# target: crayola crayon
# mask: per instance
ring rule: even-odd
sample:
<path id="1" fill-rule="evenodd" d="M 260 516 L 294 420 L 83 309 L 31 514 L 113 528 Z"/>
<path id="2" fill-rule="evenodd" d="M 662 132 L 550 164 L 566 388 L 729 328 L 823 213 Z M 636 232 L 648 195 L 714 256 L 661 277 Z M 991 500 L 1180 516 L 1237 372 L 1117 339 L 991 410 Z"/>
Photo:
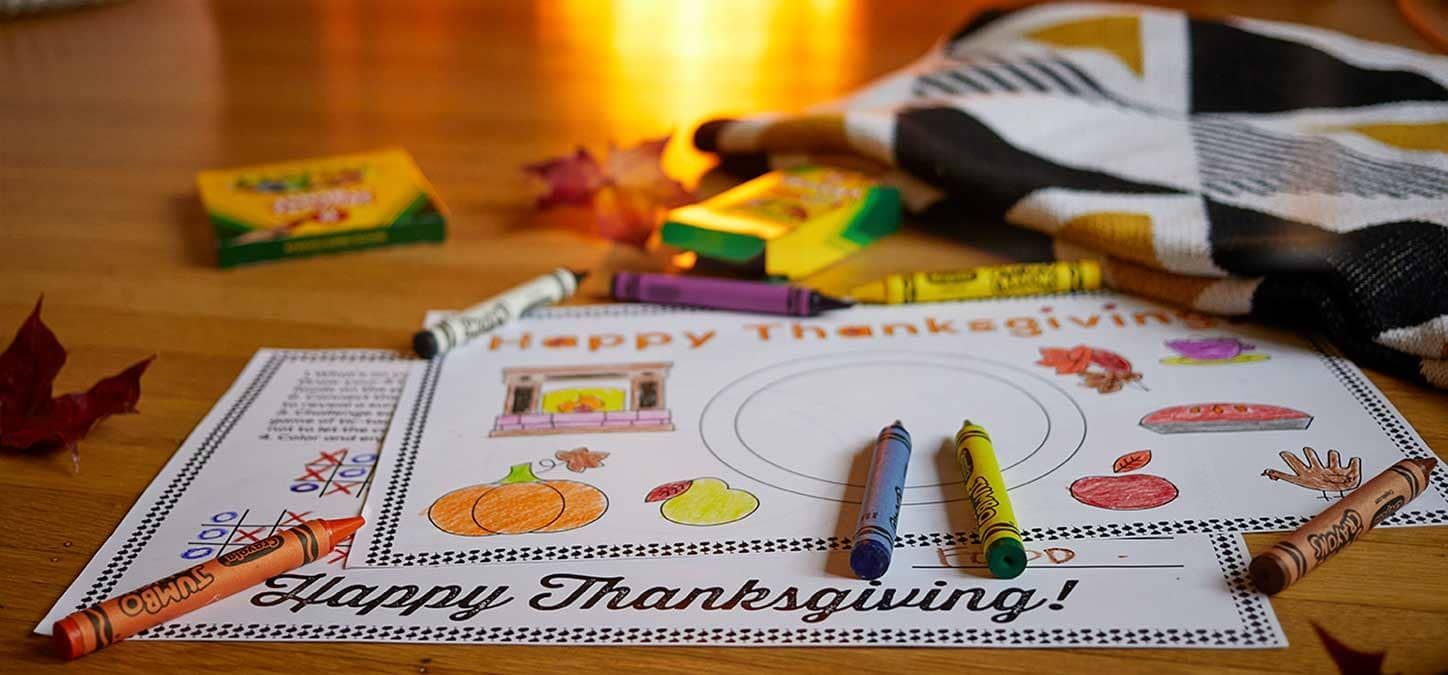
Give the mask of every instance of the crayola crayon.
<path id="1" fill-rule="evenodd" d="M 1253 559 L 1249 566 L 1249 573 L 1255 585 L 1266 594 L 1275 594 L 1297 581 L 1420 495 L 1427 487 L 1430 473 L 1437 464 L 1437 459 L 1405 459 L 1395 464 L 1311 519 L 1284 539 Z"/>
<path id="2" fill-rule="evenodd" d="M 619 272 L 613 277 L 611 287 L 612 297 L 617 300 L 692 306 L 706 308 L 807 317 L 819 315 L 820 311 L 850 307 L 853 303 L 826 296 L 806 288 L 752 281 L 623 272 Z"/>
<path id="3" fill-rule="evenodd" d="M 311 520 L 260 541 L 229 552 L 63 618 L 54 624 L 53 637 L 58 653 L 69 660 L 103 648 L 143 630 L 162 623 L 251 587 L 272 577 L 314 561 L 332 551 L 337 542 L 354 533 L 365 521 L 360 516 L 335 520 Z"/>
<path id="4" fill-rule="evenodd" d="M 991 573 L 998 578 L 1007 579 L 1019 576 L 1025 568 L 1026 554 L 1000 468 L 989 435 L 983 427 L 965 419 L 955 438 L 957 459 L 964 481 L 964 485 L 975 514 L 979 536 Z"/>
<path id="5" fill-rule="evenodd" d="M 902 499 L 906 473 L 911 452 L 911 437 L 901 423 L 897 420 L 880 432 L 872 453 L 850 558 L 850 567 L 862 579 L 876 579 L 887 571 L 892 555 Z"/>
<path id="6" fill-rule="evenodd" d="M 560 301 L 574 294 L 587 273 L 559 268 L 462 311 L 414 335 L 413 346 L 418 356 L 429 359 L 499 327 L 535 307 Z"/>
<path id="7" fill-rule="evenodd" d="M 1101 285 L 1101 269 L 1095 261 L 1084 260 L 1073 262 L 1018 264 L 982 267 L 954 272 L 934 272 L 887 276 L 882 280 L 856 288 L 849 296 L 860 303 L 881 304 L 918 303 L 1057 293 L 1099 289 Z"/>

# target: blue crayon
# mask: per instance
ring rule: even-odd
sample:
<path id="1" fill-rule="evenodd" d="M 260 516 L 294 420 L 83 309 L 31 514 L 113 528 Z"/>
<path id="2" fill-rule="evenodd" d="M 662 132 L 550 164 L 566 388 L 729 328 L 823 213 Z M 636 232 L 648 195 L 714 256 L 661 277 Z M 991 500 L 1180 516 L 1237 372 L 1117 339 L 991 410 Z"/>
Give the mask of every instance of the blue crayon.
<path id="1" fill-rule="evenodd" d="M 911 437 L 899 420 L 880 431 L 872 456 L 850 559 L 850 566 L 857 576 L 864 579 L 874 579 L 883 575 L 888 568 L 893 550 L 907 469 L 911 451 Z"/>

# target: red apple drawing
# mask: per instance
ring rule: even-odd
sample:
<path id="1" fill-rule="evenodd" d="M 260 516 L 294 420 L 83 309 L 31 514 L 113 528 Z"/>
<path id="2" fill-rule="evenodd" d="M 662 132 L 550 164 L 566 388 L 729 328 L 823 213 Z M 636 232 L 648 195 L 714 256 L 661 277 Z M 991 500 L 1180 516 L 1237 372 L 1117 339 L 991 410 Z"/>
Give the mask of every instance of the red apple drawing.
<path id="1" fill-rule="evenodd" d="M 1078 501 L 1089 506 L 1112 510 L 1140 510 L 1160 507 L 1173 501 L 1179 494 L 1178 488 L 1167 479 L 1157 475 L 1132 473 L 1127 475 L 1089 476 L 1078 479 L 1069 486 L 1069 493 Z M 1147 465 L 1151 459 L 1151 453 L 1148 449 L 1124 454 L 1113 463 L 1113 470 L 1118 474 L 1134 471 Z"/>
<path id="2" fill-rule="evenodd" d="M 1147 474 L 1131 474 L 1108 476 L 1089 476 L 1081 478 L 1072 483 L 1069 489 L 1073 498 L 1089 506 L 1113 510 L 1140 510 L 1159 507 L 1172 502 L 1179 494 L 1177 487 L 1168 480 L 1159 476 Z"/>

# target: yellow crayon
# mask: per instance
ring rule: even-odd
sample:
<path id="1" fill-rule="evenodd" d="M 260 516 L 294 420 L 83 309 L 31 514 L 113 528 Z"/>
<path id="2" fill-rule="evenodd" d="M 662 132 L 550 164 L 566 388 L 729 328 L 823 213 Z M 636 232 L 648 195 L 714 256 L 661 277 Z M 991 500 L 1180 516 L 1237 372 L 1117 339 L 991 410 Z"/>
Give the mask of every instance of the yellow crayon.
<path id="1" fill-rule="evenodd" d="M 956 454 L 963 478 L 965 487 L 977 521 L 978 534 L 985 552 L 988 568 L 996 578 L 1008 579 L 1019 576 L 1026 567 L 1026 552 L 990 437 L 983 427 L 966 420 L 956 436 Z"/>
<path id="2" fill-rule="evenodd" d="M 1080 290 L 1095 290 L 1101 287 L 1101 269 L 1095 261 L 1084 260 L 1072 262 L 1039 263 L 990 266 L 955 272 L 931 272 L 888 276 L 881 280 L 854 289 L 850 295 L 855 302 L 881 304 L 919 303 L 1070 292 Z"/>

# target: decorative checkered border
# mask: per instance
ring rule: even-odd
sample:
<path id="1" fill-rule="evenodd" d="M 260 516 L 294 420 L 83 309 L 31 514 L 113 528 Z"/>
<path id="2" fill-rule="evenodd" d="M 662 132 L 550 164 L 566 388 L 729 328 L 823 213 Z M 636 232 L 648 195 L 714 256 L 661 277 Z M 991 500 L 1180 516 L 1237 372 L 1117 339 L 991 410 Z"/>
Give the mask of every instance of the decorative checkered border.
<path id="1" fill-rule="evenodd" d="M 819 627 L 785 628 L 721 628 L 657 627 L 653 628 L 488 626 L 468 625 L 408 625 L 219 623 L 215 624 L 174 622 L 149 629 L 135 636 L 142 639 L 475 643 L 556 645 L 560 644 L 627 645 L 924 646 L 974 647 L 1245 647 L 1282 645 L 1282 636 L 1274 629 L 1267 598 L 1251 588 L 1241 538 L 1234 534 L 1211 534 L 1212 545 L 1241 621 L 1240 627 L 1219 629 L 1132 628 L 1085 629 L 1077 628 L 841 628 Z"/>
<path id="2" fill-rule="evenodd" d="M 330 351 L 278 350 L 265 362 L 257 376 L 242 392 L 233 404 L 210 431 L 160 495 L 153 501 L 140 522 L 108 562 L 76 605 L 77 610 L 93 605 L 110 596 L 116 585 L 160 527 L 169 517 L 173 509 L 215 452 L 284 364 L 288 362 L 319 362 L 392 361 L 406 359 L 403 355 L 391 351 L 345 350 Z"/>
<path id="3" fill-rule="evenodd" d="M 703 542 L 663 542 L 554 546 L 520 546 L 485 549 L 460 549 L 414 553 L 395 552 L 394 545 L 424 428 L 427 423 L 445 356 L 431 360 L 400 444 L 394 470 L 381 502 L 376 530 L 363 566 L 388 567 L 554 561 L 611 558 L 682 556 L 710 554 L 767 553 L 848 549 L 852 544 L 848 537 L 785 537 L 766 539 L 738 539 Z M 1029 540 L 1043 540 L 1196 534 L 1253 531 L 1291 531 L 1305 523 L 1309 518 L 1297 515 L 1199 519 L 1027 528 L 1022 535 Z M 1319 338 L 1311 342 L 1323 361 L 1407 458 L 1419 458 L 1435 456 L 1352 365 Z M 945 546 L 980 542 L 975 532 L 906 533 L 897 535 L 898 547 Z M 569 319 L 586 316 L 614 316 L 613 308 L 649 309 L 648 314 L 669 313 L 673 308 L 643 305 L 615 305 L 602 307 L 555 308 L 538 314 L 540 318 L 555 318 L 554 313 L 567 311 Z M 1448 524 L 1448 510 L 1400 511 L 1387 522 L 1390 526 Z M 1448 500 L 1448 484 L 1443 471 L 1435 471 L 1429 482 Z"/>

